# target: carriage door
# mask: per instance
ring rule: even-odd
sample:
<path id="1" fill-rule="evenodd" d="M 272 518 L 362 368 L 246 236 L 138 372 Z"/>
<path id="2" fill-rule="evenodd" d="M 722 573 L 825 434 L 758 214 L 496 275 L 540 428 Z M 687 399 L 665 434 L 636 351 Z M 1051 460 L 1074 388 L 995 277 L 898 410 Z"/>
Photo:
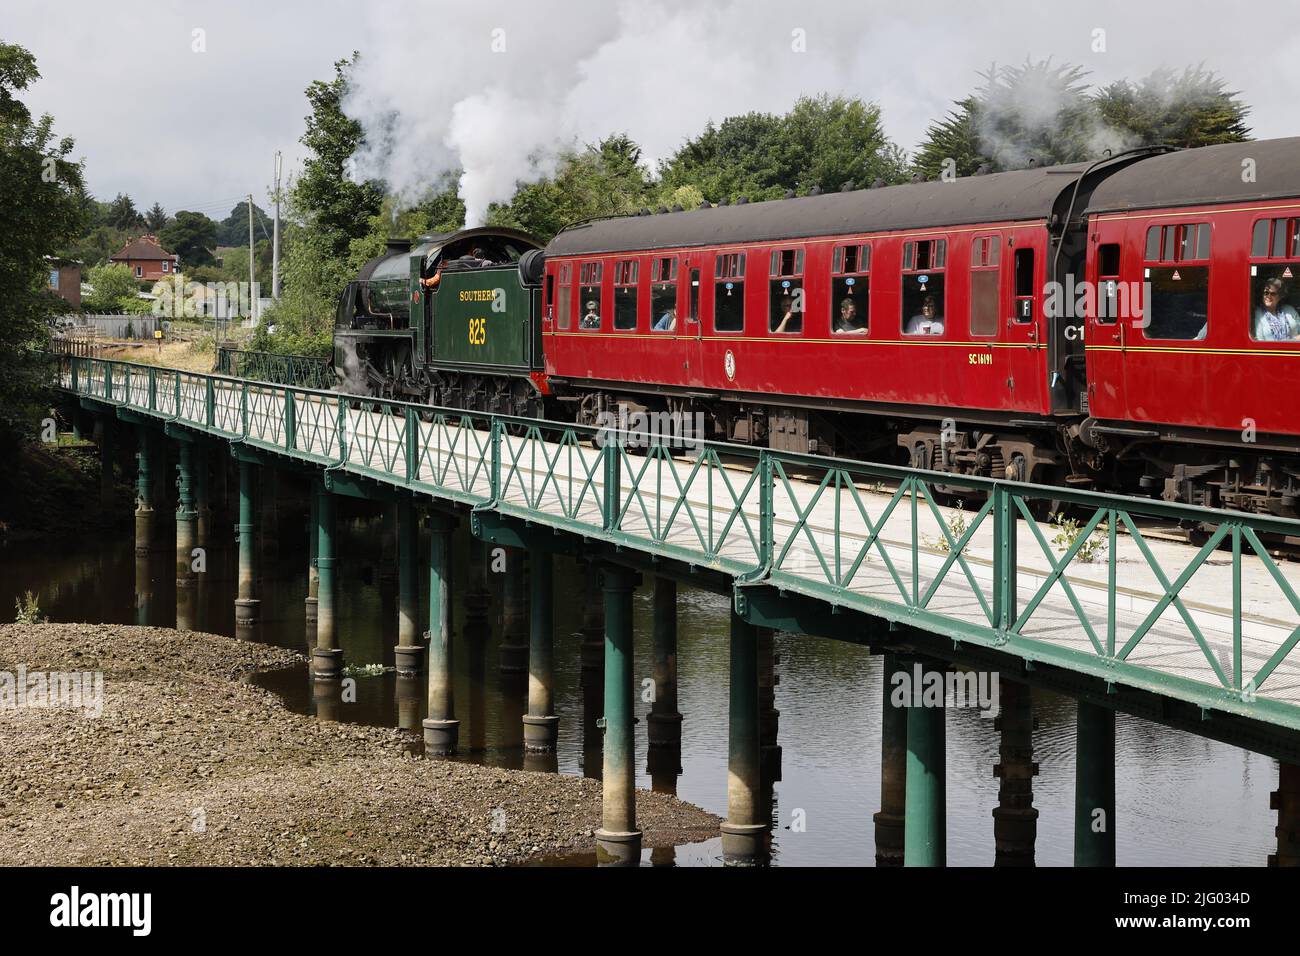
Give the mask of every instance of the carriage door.
<path id="1" fill-rule="evenodd" d="M 1010 309 L 1004 323 L 1005 341 L 1017 347 L 1010 348 L 1006 382 L 1009 407 L 1028 410 L 1041 408 L 1047 384 L 1044 377 L 1051 372 L 1047 369 L 1046 350 L 1043 346 L 1041 298 L 1039 292 L 1042 286 L 1039 276 L 1041 265 L 1037 250 L 1031 246 L 1018 244 L 1014 241 L 1009 249 L 1010 259 L 1006 264 L 1010 272 Z"/>

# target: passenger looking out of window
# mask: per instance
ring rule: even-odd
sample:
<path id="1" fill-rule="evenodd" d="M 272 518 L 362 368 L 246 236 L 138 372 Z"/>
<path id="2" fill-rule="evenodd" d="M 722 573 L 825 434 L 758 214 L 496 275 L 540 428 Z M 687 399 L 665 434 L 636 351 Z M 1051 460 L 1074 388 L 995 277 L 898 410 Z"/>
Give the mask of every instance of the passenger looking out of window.
<path id="1" fill-rule="evenodd" d="M 846 297 L 841 301 L 838 315 L 834 323 L 833 331 L 837 333 L 858 333 L 866 331 L 866 324 L 858 314 L 856 304 L 851 297 Z"/>
<path id="2" fill-rule="evenodd" d="M 1255 309 L 1254 338 L 1263 341 L 1286 341 L 1300 338 L 1300 316 L 1292 306 L 1284 303 L 1284 286 L 1281 279 L 1275 277 L 1266 281 L 1261 293 L 1261 304 Z"/>
<path id="3" fill-rule="evenodd" d="M 920 313 L 910 318 L 905 329 L 905 334 L 920 334 L 939 335 L 943 333 L 944 327 L 943 317 L 937 314 L 937 309 L 935 297 L 928 294 L 922 301 L 922 305 Z"/>
<path id="4" fill-rule="evenodd" d="M 672 331 L 675 329 L 676 317 L 676 311 L 675 307 L 669 307 L 657 321 L 653 327 L 653 331 Z"/>
<path id="5" fill-rule="evenodd" d="M 802 330 L 802 311 L 795 309 L 793 297 L 785 296 L 780 299 L 780 319 L 772 329 L 773 332 L 780 333 L 786 332 L 799 334 Z"/>
<path id="6" fill-rule="evenodd" d="M 586 303 L 586 310 L 580 322 L 580 328 L 585 329 L 596 329 L 600 327 L 600 318 L 597 311 L 597 304 L 595 300 L 591 300 Z"/>

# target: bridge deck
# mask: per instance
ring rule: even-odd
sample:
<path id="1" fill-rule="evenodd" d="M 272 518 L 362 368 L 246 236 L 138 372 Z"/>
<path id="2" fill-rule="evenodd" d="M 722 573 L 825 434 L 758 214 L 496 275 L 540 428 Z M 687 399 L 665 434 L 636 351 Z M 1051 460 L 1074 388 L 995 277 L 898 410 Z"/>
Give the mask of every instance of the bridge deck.
<path id="1" fill-rule="evenodd" d="M 568 425 L 426 407 L 89 359 L 63 359 L 60 384 L 80 394 L 298 459 L 727 572 L 740 583 L 760 581 L 815 598 L 1180 698 L 1300 729 L 1300 564 L 1275 562 L 1262 542 L 1266 534 L 1300 534 L 1299 522 L 983 479 L 959 479 L 979 508 L 940 505 L 935 485 L 953 486 L 952 475 L 744 449 L 711 443 L 684 450 L 627 448 L 631 436 Z M 1144 535 L 1152 520 L 1195 522 L 1213 532 L 1204 548 Z M 1035 518 L 1037 508 L 1057 499 L 1067 502 L 1081 532 Z"/>

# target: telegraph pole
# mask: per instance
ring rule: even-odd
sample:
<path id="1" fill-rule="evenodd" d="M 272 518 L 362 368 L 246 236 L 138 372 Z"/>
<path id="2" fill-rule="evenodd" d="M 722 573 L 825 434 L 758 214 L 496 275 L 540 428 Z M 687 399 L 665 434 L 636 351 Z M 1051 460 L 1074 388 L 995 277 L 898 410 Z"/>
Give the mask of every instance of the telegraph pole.
<path id="1" fill-rule="evenodd" d="M 250 306 L 252 317 L 256 320 L 258 316 L 258 297 L 255 282 L 255 254 L 253 208 L 253 198 L 251 192 L 248 196 L 249 249 L 249 272 Z"/>
<path id="2" fill-rule="evenodd" d="M 277 150 L 275 154 L 274 175 L 274 207 L 272 263 L 272 297 L 274 301 L 278 301 L 280 297 L 280 202 L 280 188 L 282 164 L 282 157 L 281 152 Z"/>

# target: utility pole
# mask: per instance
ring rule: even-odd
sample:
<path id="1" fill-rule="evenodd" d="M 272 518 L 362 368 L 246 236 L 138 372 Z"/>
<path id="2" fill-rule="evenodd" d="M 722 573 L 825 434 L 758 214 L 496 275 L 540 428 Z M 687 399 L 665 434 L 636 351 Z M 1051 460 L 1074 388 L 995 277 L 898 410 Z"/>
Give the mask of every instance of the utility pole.
<path id="1" fill-rule="evenodd" d="M 255 321 L 258 317 L 258 296 L 255 281 L 255 259 L 253 205 L 253 198 L 251 192 L 248 196 L 249 249 L 249 270 L 250 310 Z"/>
<path id="2" fill-rule="evenodd" d="M 272 299 L 278 302 L 280 297 L 280 209 L 281 203 L 280 190 L 282 163 L 282 153 L 277 150 L 275 154 L 274 173 L 274 207 L 272 265 Z"/>

